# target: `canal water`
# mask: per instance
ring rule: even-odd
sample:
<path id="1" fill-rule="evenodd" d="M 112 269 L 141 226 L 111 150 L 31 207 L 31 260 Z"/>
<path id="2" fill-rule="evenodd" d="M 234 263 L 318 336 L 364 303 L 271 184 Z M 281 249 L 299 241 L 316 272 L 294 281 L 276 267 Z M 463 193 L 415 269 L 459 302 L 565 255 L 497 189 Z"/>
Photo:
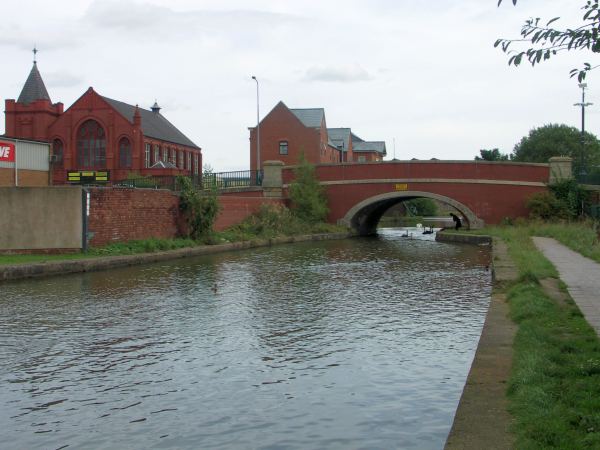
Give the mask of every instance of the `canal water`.
<path id="1" fill-rule="evenodd" d="M 439 449 L 443 447 L 477 344 L 491 292 L 488 248 L 423 241 L 419 233 L 403 238 L 404 230 L 386 229 L 378 237 L 290 245 L 209 256 L 126 269 L 0 284 L 0 448 L 41 449 Z"/>

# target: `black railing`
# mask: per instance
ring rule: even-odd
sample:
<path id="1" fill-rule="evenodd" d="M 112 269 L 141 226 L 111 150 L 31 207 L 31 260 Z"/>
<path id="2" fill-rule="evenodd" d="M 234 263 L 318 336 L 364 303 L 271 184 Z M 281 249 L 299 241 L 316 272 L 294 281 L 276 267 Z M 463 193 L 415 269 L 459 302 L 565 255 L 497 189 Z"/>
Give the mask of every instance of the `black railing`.
<path id="1" fill-rule="evenodd" d="M 166 189 L 175 191 L 179 190 L 177 179 L 177 176 L 140 176 L 136 177 L 132 177 L 125 180 L 111 182 L 112 186 L 118 187 L 137 188 L 162 189 Z M 202 176 L 191 176 L 190 178 L 194 186 L 200 189 L 202 185 Z"/>
<path id="2" fill-rule="evenodd" d="M 252 187 L 262 186 L 262 171 L 252 170 L 245 170 L 243 171 L 238 171 L 214 173 L 205 173 L 202 177 L 202 185 L 204 189 L 224 189 L 229 188 Z"/>
<path id="3" fill-rule="evenodd" d="M 600 185 L 600 173 L 596 172 L 594 173 L 583 175 L 580 174 L 576 176 L 576 178 L 577 182 L 581 184 L 594 185 Z"/>
<path id="4" fill-rule="evenodd" d="M 263 171 L 249 170 L 244 171 L 238 171 L 214 173 L 206 173 L 189 177 L 194 187 L 200 190 L 254 187 L 262 186 Z M 93 182 L 79 182 L 70 184 L 76 184 L 120 187 L 135 188 L 165 189 L 179 191 L 178 176 L 143 176 L 139 175 L 118 181 L 108 181 L 103 183 Z"/>

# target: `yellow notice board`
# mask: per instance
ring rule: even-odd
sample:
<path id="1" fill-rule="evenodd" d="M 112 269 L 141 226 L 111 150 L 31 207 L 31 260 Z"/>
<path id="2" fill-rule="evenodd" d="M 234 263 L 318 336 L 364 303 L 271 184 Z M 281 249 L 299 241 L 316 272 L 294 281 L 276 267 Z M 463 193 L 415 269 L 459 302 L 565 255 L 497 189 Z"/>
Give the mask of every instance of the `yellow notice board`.
<path id="1" fill-rule="evenodd" d="M 397 191 L 404 191 L 408 190 L 408 184 L 404 183 L 398 183 L 394 185 L 394 189 Z"/>
<path id="2" fill-rule="evenodd" d="M 110 180 L 109 171 L 69 171 L 67 174 L 67 181 L 71 183 L 80 184 L 85 184 L 104 183 Z"/>

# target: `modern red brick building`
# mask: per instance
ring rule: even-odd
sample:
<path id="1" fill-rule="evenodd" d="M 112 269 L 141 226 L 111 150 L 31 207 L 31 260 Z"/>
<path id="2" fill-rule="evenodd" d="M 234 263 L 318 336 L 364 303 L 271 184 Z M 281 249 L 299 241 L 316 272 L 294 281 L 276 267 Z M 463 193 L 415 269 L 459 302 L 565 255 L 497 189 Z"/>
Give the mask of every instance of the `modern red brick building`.
<path id="1" fill-rule="evenodd" d="M 108 171 L 112 182 L 127 179 L 131 174 L 148 175 L 159 175 L 198 174 L 202 165 L 201 149 L 166 119 L 160 112 L 160 108 L 156 103 L 148 110 L 99 95 L 91 87 L 65 111 L 62 103 L 52 103 L 35 61 L 17 101 L 8 98 L 5 102 L 5 136 L 18 139 L 26 139 L 48 142 L 52 144 L 52 179 L 55 184 L 66 183 L 68 171 Z"/>
<path id="2" fill-rule="evenodd" d="M 297 164 L 302 152 L 309 163 L 316 164 L 361 161 L 381 161 L 386 154 L 386 150 L 384 141 L 370 142 L 365 141 L 353 134 L 350 128 L 327 128 L 324 108 L 290 109 L 281 100 L 262 120 L 259 125 L 260 143 L 260 167 L 267 160 L 281 160 L 287 165 Z M 257 143 L 257 127 L 250 127 L 250 164 L 252 171 L 258 167 Z"/>

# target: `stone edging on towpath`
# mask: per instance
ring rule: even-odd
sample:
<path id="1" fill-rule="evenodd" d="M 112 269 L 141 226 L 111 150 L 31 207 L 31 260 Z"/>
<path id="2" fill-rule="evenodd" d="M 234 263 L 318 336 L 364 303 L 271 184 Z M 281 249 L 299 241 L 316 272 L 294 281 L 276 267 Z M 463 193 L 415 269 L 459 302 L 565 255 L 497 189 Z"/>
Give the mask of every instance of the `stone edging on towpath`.
<path id="1" fill-rule="evenodd" d="M 13 280 L 28 278 L 97 271 L 176 259 L 237 250 L 247 249 L 299 242 L 345 239 L 356 235 L 352 233 L 323 233 L 317 234 L 261 239 L 214 245 L 205 245 L 152 253 L 144 253 L 129 255 L 85 258 L 60 261 L 50 261 L 38 263 L 31 263 L 4 265 L 0 265 L 0 281 Z"/>
<path id="2" fill-rule="evenodd" d="M 509 308 L 506 297 L 503 293 L 498 292 L 505 284 L 517 280 L 518 273 L 503 241 L 494 238 L 492 249 L 492 268 L 494 290 L 474 359 L 466 381 L 450 432 L 445 445 L 445 450 L 514 449 L 514 437 L 510 431 L 512 419 L 507 410 L 508 400 L 506 395 L 507 381 L 511 373 L 513 354 L 513 343 L 517 327 L 508 316 Z M 454 233 L 447 236 L 459 236 Z"/>

